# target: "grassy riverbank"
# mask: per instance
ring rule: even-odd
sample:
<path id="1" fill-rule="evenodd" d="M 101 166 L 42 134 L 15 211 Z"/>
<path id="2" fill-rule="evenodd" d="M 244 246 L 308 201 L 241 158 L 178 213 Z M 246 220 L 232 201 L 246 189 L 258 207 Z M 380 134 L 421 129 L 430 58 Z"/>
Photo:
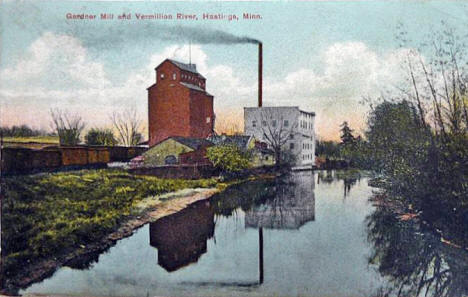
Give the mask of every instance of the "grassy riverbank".
<path id="1" fill-rule="evenodd" d="M 113 232 L 127 218 L 134 214 L 135 207 L 143 198 L 186 188 L 215 187 L 217 183 L 216 179 L 194 180 L 169 180 L 146 176 L 135 176 L 120 170 L 82 170 L 82 171 L 4 178 L 2 182 L 3 205 L 2 222 L 2 233 L 3 271 L 6 277 L 12 277 L 27 264 L 82 248 L 87 244 L 94 242 Z"/>

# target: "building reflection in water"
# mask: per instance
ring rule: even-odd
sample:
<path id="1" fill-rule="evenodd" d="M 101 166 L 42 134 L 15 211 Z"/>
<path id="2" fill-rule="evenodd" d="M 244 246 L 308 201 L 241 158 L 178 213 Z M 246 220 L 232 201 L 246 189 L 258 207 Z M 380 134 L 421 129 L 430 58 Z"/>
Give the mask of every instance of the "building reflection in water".
<path id="1" fill-rule="evenodd" d="M 155 222 L 150 224 L 150 245 L 158 249 L 158 264 L 170 272 L 197 261 L 207 250 L 207 240 L 213 237 L 215 225 L 214 220 L 214 213 L 208 200 L 203 200 L 192 204 L 184 210 L 162 218 Z"/>
<path id="2" fill-rule="evenodd" d="M 257 206 L 246 212 L 245 221 L 245 226 L 252 228 L 287 229 L 298 229 L 306 223 L 315 220 L 315 214 L 314 177 L 312 171 L 299 171 L 276 180 L 276 193 L 274 198 L 269 200 L 262 204 Z"/>
<path id="3" fill-rule="evenodd" d="M 191 263 L 197 262 L 201 255 L 207 252 L 207 240 L 213 237 L 215 225 L 215 214 L 229 216 L 238 208 L 242 208 L 245 212 L 245 228 L 258 228 L 258 244 L 259 277 L 257 281 L 242 283 L 222 283 L 223 286 L 229 285 L 238 286 L 255 286 L 263 283 L 264 276 L 263 261 L 263 228 L 278 229 L 298 229 L 306 223 L 315 219 L 314 175 L 312 171 L 301 171 L 279 178 L 274 181 L 256 181 L 234 187 L 210 200 L 200 201 L 177 213 L 170 215 L 150 224 L 150 245 L 158 249 L 158 264 L 170 272 L 174 271 Z M 210 285 L 220 285 L 214 283 Z"/>
<path id="4" fill-rule="evenodd" d="M 263 228 L 272 229 L 298 229 L 306 223 L 315 220 L 315 213 L 314 176 L 312 171 L 299 171 L 283 177 L 276 179 L 275 197 L 247 211 L 245 218 L 245 226 L 248 228 L 258 228 L 259 254 L 259 284 L 262 284 L 264 280 L 264 259 Z"/>

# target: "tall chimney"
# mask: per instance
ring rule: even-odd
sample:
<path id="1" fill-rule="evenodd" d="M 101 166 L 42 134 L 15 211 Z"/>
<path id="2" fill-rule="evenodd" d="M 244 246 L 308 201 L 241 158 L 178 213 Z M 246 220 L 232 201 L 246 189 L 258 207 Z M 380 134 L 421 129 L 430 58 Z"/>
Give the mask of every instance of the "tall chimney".
<path id="1" fill-rule="evenodd" d="M 258 107 L 262 107 L 262 80 L 263 62 L 262 47 L 262 43 L 259 43 L 258 46 L 259 46 L 258 51 L 258 94 Z"/>

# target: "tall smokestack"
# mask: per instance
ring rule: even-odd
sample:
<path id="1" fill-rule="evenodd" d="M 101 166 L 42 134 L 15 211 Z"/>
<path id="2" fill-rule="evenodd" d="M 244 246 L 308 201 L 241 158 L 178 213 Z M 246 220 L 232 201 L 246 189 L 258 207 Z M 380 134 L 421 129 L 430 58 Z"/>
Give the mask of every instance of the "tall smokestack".
<path id="1" fill-rule="evenodd" d="M 258 51 L 258 94 L 258 107 L 262 107 L 262 80 L 263 62 L 262 45 L 261 41 L 258 45 L 259 46 Z"/>

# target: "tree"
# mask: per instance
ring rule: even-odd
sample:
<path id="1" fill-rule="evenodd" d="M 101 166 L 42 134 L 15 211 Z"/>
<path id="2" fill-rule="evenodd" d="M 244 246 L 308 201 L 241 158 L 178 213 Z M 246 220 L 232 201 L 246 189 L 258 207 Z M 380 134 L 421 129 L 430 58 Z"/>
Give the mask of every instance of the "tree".
<path id="1" fill-rule="evenodd" d="M 346 120 L 340 125 L 341 129 L 341 136 L 340 136 L 342 145 L 343 144 L 349 144 L 354 142 L 355 140 L 355 138 L 352 133 L 353 131 L 349 126 Z"/>
<path id="2" fill-rule="evenodd" d="M 80 136 L 85 126 L 85 124 L 80 116 L 76 114 L 72 115 L 59 109 L 51 109 L 50 112 L 52 119 L 52 125 L 54 129 L 58 134 L 59 138 L 60 145 L 77 145 L 80 141 Z"/>
<path id="3" fill-rule="evenodd" d="M 239 149 L 236 145 L 229 144 L 227 145 L 220 145 L 209 147 L 206 154 L 207 158 L 212 162 L 214 166 L 223 170 L 227 172 L 237 172 L 247 168 L 250 166 L 250 155 L 246 152 Z"/>
<path id="4" fill-rule="evenodd" d="M 116 145 L 117 141 L 114 136 L 112 130 L 108 129 L 91 128 L 88 132 L 85 137 L 85 140 L 86 144 L 91 145 L 99 145 L 112 146 Z"/>
<path id="5" fill-rule="evenodd" d="M 114 127 L 118 132 L 118 138 L 119 142 L 125 146 L 132 146 L 137 145 L 143 138 L 141 133 L 139 132 L 141 124 L 141 121 L 137 114 L 136 108 L 131 108 L 119 113 L 115 112 L 111 115 L 111 119 Z"/>
<path id="6" fill-rule="evenodd" d="M 273 150 L 275 158 L 275 164 L 278 168 L 282 164 L 290 164 L 294 162 L 296 157 L 286 148 L 286 144 L 294 135 L 294 129 L 298 126 L 297 122 L 291 123 L 287 120 L 285 120 L 283 114 L 279 111 L 277 109 L 263 108 L 260 113 L 260 117 L 257 121 L 260 125 L 263 137 L 268 146 Z"/>

